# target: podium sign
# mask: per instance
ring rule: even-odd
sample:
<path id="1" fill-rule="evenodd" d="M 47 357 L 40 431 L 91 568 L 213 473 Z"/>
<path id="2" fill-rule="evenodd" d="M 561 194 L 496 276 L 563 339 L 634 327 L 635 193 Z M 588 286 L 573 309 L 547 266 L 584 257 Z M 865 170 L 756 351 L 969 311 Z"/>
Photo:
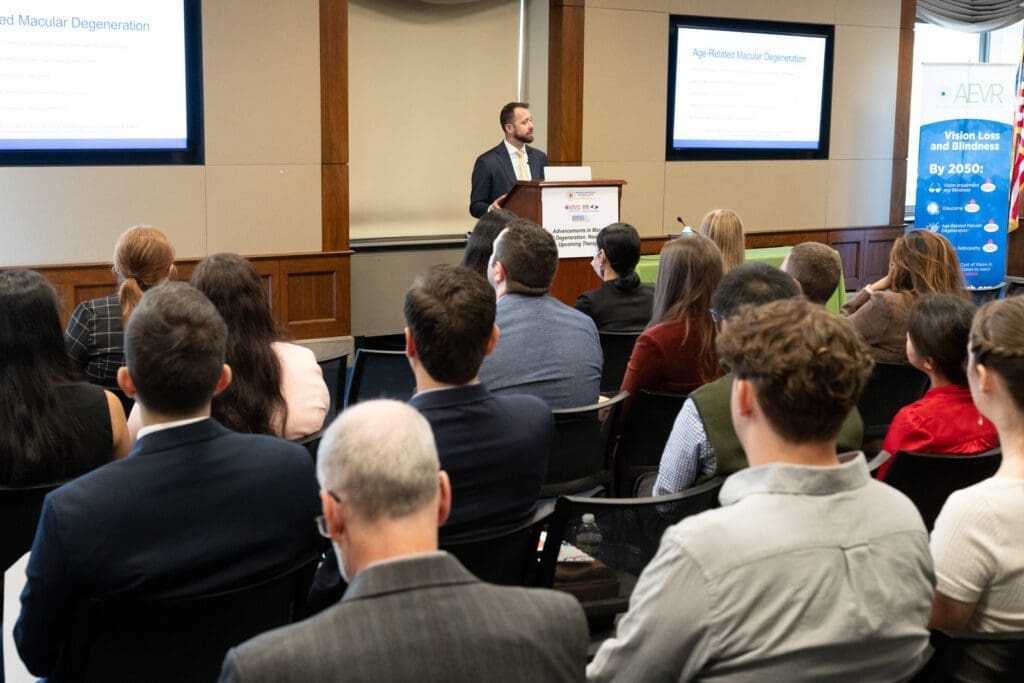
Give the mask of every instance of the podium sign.
<path id="1" fill-rule="evenodd" d="M 605 226 L 619 221 L 619 200 L 620 188 L 616 186 L 567 186 L 542 187 L 542 210 L 541 223 L 555 238 L 560 258 L 593 257 L 595 253 L 596 235 Z"/>

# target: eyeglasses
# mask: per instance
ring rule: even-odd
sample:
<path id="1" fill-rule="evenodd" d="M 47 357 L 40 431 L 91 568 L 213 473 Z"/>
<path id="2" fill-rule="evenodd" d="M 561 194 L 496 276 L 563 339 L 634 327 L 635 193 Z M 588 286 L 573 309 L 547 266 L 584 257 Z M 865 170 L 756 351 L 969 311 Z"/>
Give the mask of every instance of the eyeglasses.
<path id="1" fill-rule="evenodd" d="M 331 538 L 324 515 L 320 515 L 315 518 L 315 521 L 318 532 L 321 536 L 327 539 Z M 324 489 L 329 496 L 335 501 L 340 503 L 340 497 L 330 490 Z"/>

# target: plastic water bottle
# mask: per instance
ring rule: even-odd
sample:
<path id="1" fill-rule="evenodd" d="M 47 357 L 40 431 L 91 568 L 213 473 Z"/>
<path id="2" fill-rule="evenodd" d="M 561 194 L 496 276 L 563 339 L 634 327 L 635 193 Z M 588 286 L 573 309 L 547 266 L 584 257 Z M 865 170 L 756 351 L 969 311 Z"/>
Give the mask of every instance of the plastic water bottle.
<path id="1" fill-rule="evenodd" d="M 586 513 L 582 515 L 582 521 L 577 532 L 575 545 L 581 551 L 592 557 L 596 558 L 603 539 L 600 528 L 596 523 L 594 515 L 590 513 Z"/>

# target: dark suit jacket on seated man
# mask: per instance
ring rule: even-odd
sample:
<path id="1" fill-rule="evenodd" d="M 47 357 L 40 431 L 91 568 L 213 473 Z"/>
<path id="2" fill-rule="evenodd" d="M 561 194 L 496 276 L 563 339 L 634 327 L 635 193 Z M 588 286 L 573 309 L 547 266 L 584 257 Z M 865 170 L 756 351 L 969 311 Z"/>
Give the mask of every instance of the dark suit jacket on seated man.
<path id="1" fill-rule="evenodd" d="M 488 276 L 497 296 L 496 322 L 501 334 L 497 346 L 481 365 L 478 379 L 494 394 L 530 394 L 540 397 L 553 409 L 577 407 L 596 403 L 599 394 L 603 355 L 593 319 L 547 295 L 558 265 L 557 247 L 551 234 L 532 221 L 518 219 L 507 226 L 495 241 Z"/>
<path id="2" fill-rule="evenodd" d="M 499 118 L 505 137 L 503 141 L 477 158 L 472 171 L 470 209 L 471 216 L 478 218 L 491 210 L 501 208 L 506 196 L 518 180 L 543 180 L 544 169 L 548 164 L 548 157 L 543 151 L 528 146 L 534 139 L 534 126 L 528 103 L 512 102 L 503 107 Z"/>
<path id="3" fill-rule="evenodd" d="M 273 572 L 319 547 L 314 521 L 318 510 L 316 481 L 309 455 L 299 446 L 267 436 L 234 434 L 209 418 L 211 397 L 230 383 L 230 368 L 224 364 L 226 329 L 215 308 L 201 293 L 177 281 L 148 290 L 131 317 L 126 335 L 126 366 L 119 371 L 119 385 L 140 407 L 144 425 L 131 455 L 73 481 L 47 496 L 29 562 L 15 638 L 20 655 L 32 673 L 46 677 L 56 668 L 77 600 L 89 597 L 128 593 L 143 596 L 178 597 L 220 590 Z"/>
<path id="4" fill-rule="evenodd" d="M 583 681 L 588 634 L 583 610 L 574 597 L 548 590 L 498 586 L 480 582 L 452 556 L 438 550 L 438 526 L 444 523 L 452 502 L 449 480 L 439 463 L 429 423 L 411 407 L 398 401 L 364 401 L 344 412 L 325 433 L 319 452 L 318 473 L 322 488 L 323 531 L 331 538 L 343 573 L 352 581 L 341 602 L 304 621 L 262 635 L 228 652 L 220 678 L 223 683 L 275 683 L 317 681 L 443 681 L 457 683 L 483 681 Z"/>
<path id="5" fill-rule="evenodd" d="M 873 365 L 869 349 L 846 322 L 808 301 L 782 300 L 747 309 L 731 319 L 718 339 L 719 356 L 734 370 L 731 410 L 735 430 L 751 466 L 729 477 L 720 493 L 721 507 L 683 520 L 665 532 L 656 556 L 641 574 L 615 637 L 604 642 L 587 671 L 591 681 L 901 681 L 913 675 L 930 656 L 928 622 L 935 581 L 926 530 L 915 507 L 902 493 L 870 478 L 863 455 L 843 465 L 837 459 L 836 438 L 844 416 L 858 399 Z"/>
<path id="6" fill-rule="evenodd" d="M 503 528 L 521 521 L 532 513 L 543 483 L 552 446 L 553 422 L 551 412 L 543 400 L 531 395 L 492 395 L 476 378 L 481 362 L 499 344 L 499 330 L 495 322 L 495 294 L 485 279 L 473 270 L 440 264 L 416 279 L 405 298 L 406 351 L 417 382 L 417 394 L 409 401 L 431 424 L 442 468 L 449 474 L 454 502 L 448 521 L 441 530 L 442 541 L 468 531 Z"/>

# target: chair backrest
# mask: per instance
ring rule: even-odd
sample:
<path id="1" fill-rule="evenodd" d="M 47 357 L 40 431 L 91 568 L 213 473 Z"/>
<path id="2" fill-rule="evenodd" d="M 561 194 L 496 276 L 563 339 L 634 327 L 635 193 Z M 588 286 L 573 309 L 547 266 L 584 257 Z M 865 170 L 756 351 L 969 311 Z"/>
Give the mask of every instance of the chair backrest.
<path id="1" fill-rule="evenodd" d="M 541 491 L 541 498 L 550 498 L 561 495 L 577 494 L 601 486 L 607 487 L 611 483 L 610 457 L 613 429 L 621 405 L 629 393 L 622 392 L 607 401 L 583 407 L 553 410 L 554 426 L 553 444 L 545 481 Z"/>
<path id="2" fill-rule="evenodd" d="M 564 495 L 558 499 L 544 543 L 538 574 L 538 585 L 569 591 L 580 598 L 592 626 L 603 626 L 617 614 L 627 609 L 630 595 L 639 575 L 655 555 L 665 529 L 684 518 L 718 506 L 718 492 L 724 481 L 724 477 L 717 477 L 690 490 L 667 496 L 640 498 L 590 498 Z M 601 532 L 600 542 L 595 545 L 592 555 L 598 562 L 558 562 L 563 545 L 572 555 L 583 514 L 592 514 Z"/>
<path id="3" fill-rule="evenodd" d="M 361 401 L 380 398 L 390 398 L 406 402 L 415 392 L 415 377 L 404 352 L 363 349 L 359 349 L 355 356 L 352 375 L 345 401 L 346 407 Z"/>
<path id="4" fill-rule="evenodd" d="M 490 583 L 525 586 L 533 585 L 538 563 L 538 540 L 543 526 L 547 523 L 553 512 L 553 507 L 549 504 L 538 508 L 530 518 L 509 528 L 484 530 L 454 539 L 442 540 L 440 548 L 452 554 L 477 577 Z"/>
<path id="5" fill-rule="evenodd" d="M 323 436 L 327 429 L 326 426 L 319 430 L 302 438 L 294 440 L 294 442 L 304 447 L 310 455 L 315 465 L 317 461 L 317 455 L 319 446 Z"/>
<path id="6" fill-rule="evenodd" d="M 3 530 L 0 534 L 0 560 L 4 571 L 22 556 L 31 549 L 39 519 L 43 500 L 48 493 L 61 486 L 64 482 L 17 488 L 13 487 L 0 487 L 0 518 Z"/>
<path id="7" fill-rule="evenodd" d="M 317 361 L 322 371 L 324 380 L 329 392 L 330 403 L 324 426 L 328 426 L 336 416 L 341 407 L 341 402 L 344 396 L 344 392 L 348 361 L 348 353 L 322 358 Z"/>
<path id="8" fill-rule="evenodd" d="M 963 635 L 955 638 L 934 629 L 931 634 L 931 642 L 934 652 L 926 666 L 909 683 L 952 683 L 962 681 L 974 683 L 1018 683 L 1024 679 L 1024 633 L 986 634 Z"/>
<path id="9" fill-rule="evenodd" d="M 618 392 L 623 380 L 629 359 L 636 341 L 642 332 L 598 332 L 603 354 L 603 361 L 600 392 Z"/>
<path id="10" fill-rule="evenodd" d="M 318 553 L 304 558 L 284 571 L 241 587 L 211 594 L 175 599 L 154 599 L 124 595 L 82 600 L 77 604 L 69 640 L 52 681 L 147 681 L 154 683 L 165 681 L 212 681 L 217 679 L 227 650 L 263 632 L 292 622 L 301 612 L 319 557 Z"/>
<path id="11" fill-rule="evenodd" d="M 949 495 L 954 491 L 974 484 L 994 475 L 1001 462 L 1001 452 L 999 447 L 978 455 L 926 454 L 901 451 L 894 455 L 884 482 L 901 491 L 912 500 L 920 512 L 927 528 L 930 532 L 938 514 Z"/>
<path id="12" fill-rule="evenodd" d="M 622 497 L 632 496 L 637 479 L 648 472 L 657 471 L 664 448 L 675 421 L 688 395 L 646 391 L 642 390 L 633 400 L 632 404 L 620 427 L 621 432 L 615 452 L 615 495 Z"/>
<path id="13" fill-rule="evenodd" d="M 900 408 L 921 398 L 928 387 L 929 381 L 927 375 L 910 365 L 876 363 L 857 405 L 864 424 L 864 442 L 884 437 L 887 428 Z"/>

